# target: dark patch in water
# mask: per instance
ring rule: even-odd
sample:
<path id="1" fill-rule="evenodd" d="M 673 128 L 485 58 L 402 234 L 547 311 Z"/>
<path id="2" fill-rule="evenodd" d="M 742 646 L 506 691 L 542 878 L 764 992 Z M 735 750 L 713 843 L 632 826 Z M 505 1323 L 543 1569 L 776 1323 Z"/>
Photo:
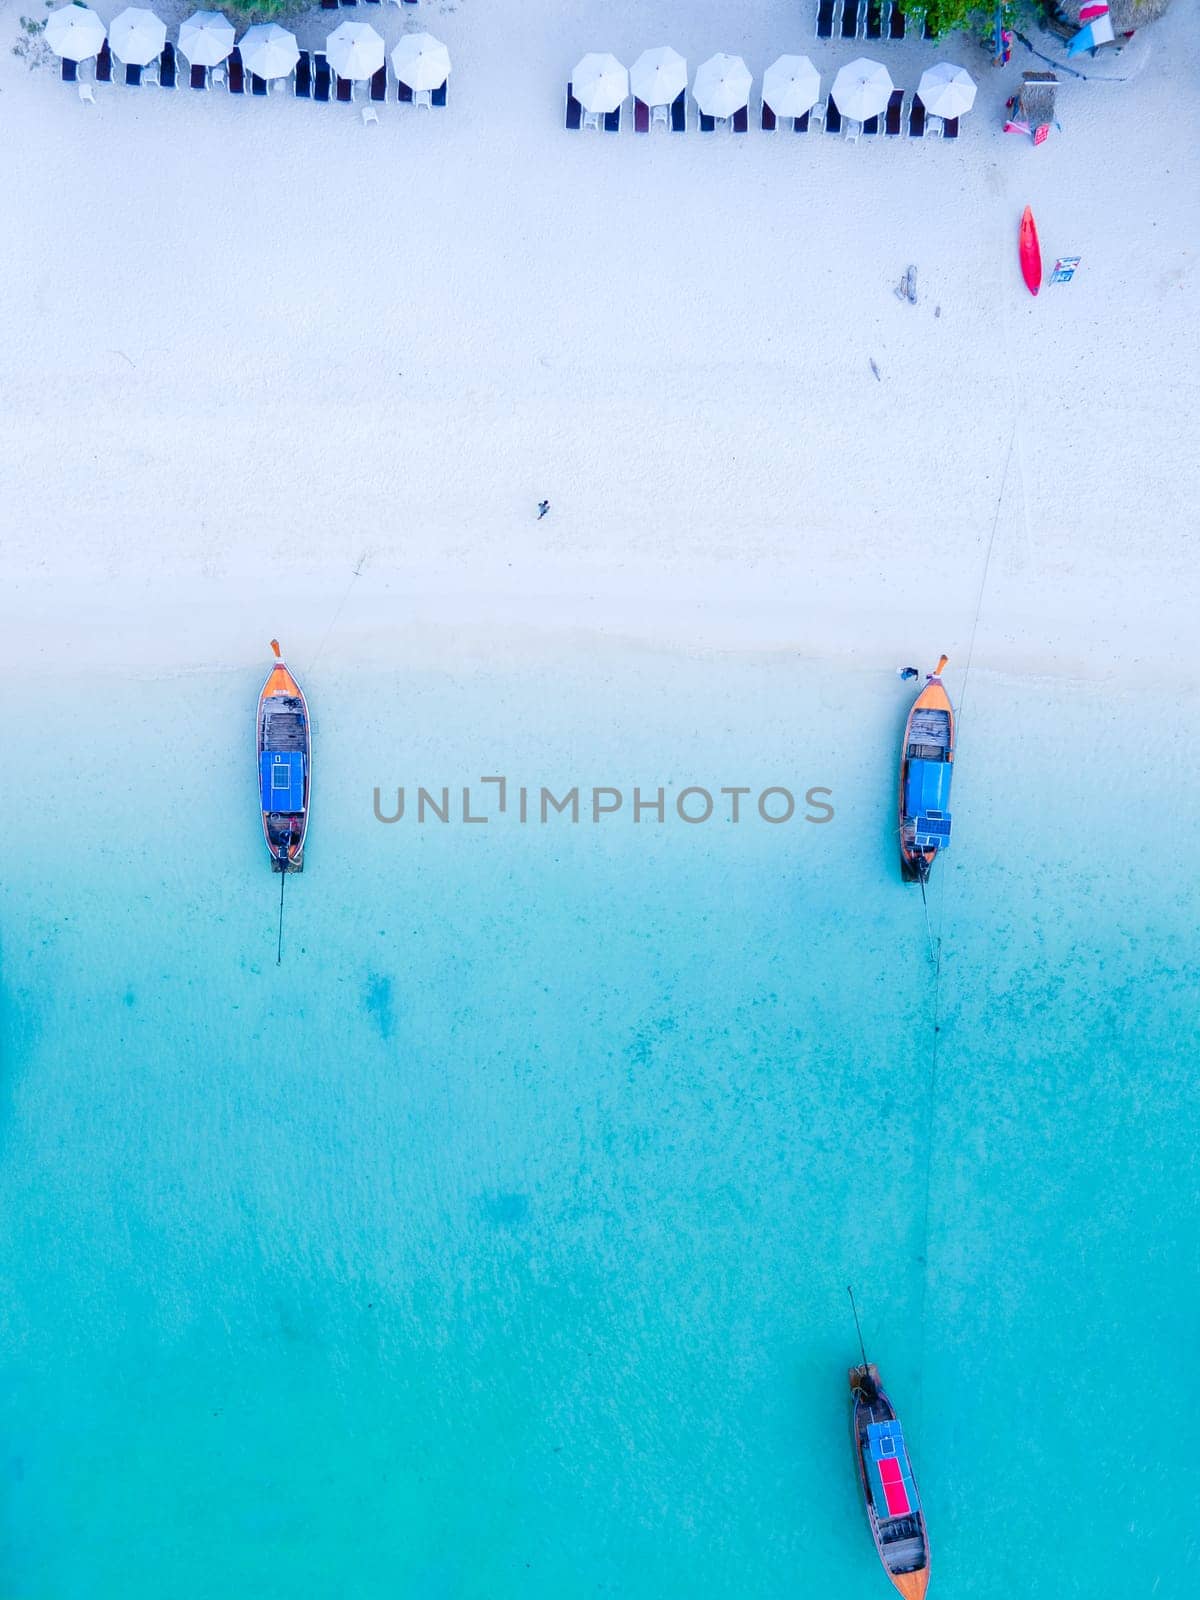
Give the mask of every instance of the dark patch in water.
<path id="1" fill-rule="evenodd" d="M 391 978 L 377 973 L 370 973 L 368 977 L 364 1004 L 367 1012 L 375 1018 L 376 1025 L 382 1038 L 389 1041 L 394 1031 L 394 1013 Z"/>
<path id="2" fill-rule="evenodd" d="M 136 1003 L 136 996 L 131 987 L 125 993 L 123 999 L 124 1005 L 128 1008 L 132 1008 Z"/>
<path id="3" fill-rule="evenodd" d="M 516 1226 L 526 1221 L 529 1214 L 529 1199 L 525 1193 L 493 1193 L 484 1193 L 482 1199 L 485 1213 L 489 1221 L 499 1226 Z"/>

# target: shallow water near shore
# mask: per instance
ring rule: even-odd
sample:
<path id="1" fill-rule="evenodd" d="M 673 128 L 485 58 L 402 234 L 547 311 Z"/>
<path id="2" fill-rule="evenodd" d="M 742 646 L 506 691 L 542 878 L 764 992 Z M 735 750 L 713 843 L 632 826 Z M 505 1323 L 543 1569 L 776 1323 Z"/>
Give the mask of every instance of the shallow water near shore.
<path id="1" fill-rule="evenodd" d="M 3 1591 L 8 1600 L 401 1597 L 435 1600 L 876 1595 L 886 1592 L 857 1497 L 847 1431 L 846 1369 L 857 1352 L 844 1286 L 855 1283 L 869 1348 L 905 1421 L 930 1525 L 938 1596 L 1081 1596 L 1194 1594 L 1198 1503 L 1187 1431 L 1168 1428 L 1197 1311 L 1196 802 L 1183 752 L 1195 746 L 1195 705 L 1160 739 L 1149 694 L 971 677 L 962 714 L 953 847 L 930 885 L 929 936 L 942 947 L 937 985 L 919 892 L 899 885 L 892 833 L 893 760 L 910 691 L 887 672 L 843 674 L 789 658 L 746 661 L 614 655 L 484 669 L 361 676 L 298 668 L 316 719 L 314 807 L 305 874 L 286 885 L 283 965 L 275 966 L 277 893 L 257 826 L 251 742 L 259 673 L 118 681 L 85 721 L 68 684 L 6 685 L 5 869 L 0 887 L 3 1083 L 0 1265 L 5 1325 Z M 520 823 L 476 785 L 485 773 L 536 789 L 831 788 L 831 823 L 640 821 Z M 415 785 L 472 789 L 490 823 L 415 821 Z M 372 788 L 409 797 L 394 827 L 373 819 Z"/>

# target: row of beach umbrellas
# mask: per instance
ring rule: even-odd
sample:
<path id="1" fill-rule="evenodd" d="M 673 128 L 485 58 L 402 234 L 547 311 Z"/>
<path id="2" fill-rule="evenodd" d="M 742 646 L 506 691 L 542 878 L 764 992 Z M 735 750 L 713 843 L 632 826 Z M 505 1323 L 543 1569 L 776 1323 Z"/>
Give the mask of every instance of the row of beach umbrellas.
<path id="1" fill-rule="evenodd" d="M 629 71 L 610 53 L 589 53 L 577 65 L 571 79 L 573 94 L 586 111 L 599 115 L 616 111 L 631 93 L 648 106 L 671 104 L 688 86 L 687 60 L 668 45 L 644 51 Z M 705 116 L 730 118 L 749 103 L 753 77 L 742 57 L 719 53 L 697 68 L 691 94 Z M 862 122 L 885 111 L 895 86 L 885 65 L 861 57 L 838 70 L 830 93 L 842 115 Z M 762 99 L 780 117 L 800 117 L 813 108 L 820 96 L 820 74 L 807 56 L 782 55 L 763 74 Z M 976 85 L 964 68 L 943 61 L 923 73 L 917 92 L 928 113 L 953 119 L 970 110 L 976 96 Z"/>
<path id="2" fill-rule="evenodd" d="M 98 54 L 107 38 L 112 53 L 125 65 L 144 66 L 160 57 L 166 41 L 166 25 L 152 10 L 128 6 L 107 26 L 88 6 L 74 3 L 55 11 L 46 23 L 45 40 L 58 55 L 80 62 Z M 344 22 L 329 35 L 324 53 L 340 78 L 369 80 L 385 63 L 386 44 L 370 24 Z M 405 34 L 390 54 L 397 77 L 415 91 L 438 89 L 449 77 L 450 59 L 446 47 L 427 33 Z M 266 80 L 290 75 L 300 58 L 296 36 L 277 24 L 258 24 L 249 28 L 238 43 L 245 69 Z M 178 47 L 191 66 L 214 67 L 223 62 L 235 47 L 235 26 L 221 12 L 197 11 L 179 26 Z"/>

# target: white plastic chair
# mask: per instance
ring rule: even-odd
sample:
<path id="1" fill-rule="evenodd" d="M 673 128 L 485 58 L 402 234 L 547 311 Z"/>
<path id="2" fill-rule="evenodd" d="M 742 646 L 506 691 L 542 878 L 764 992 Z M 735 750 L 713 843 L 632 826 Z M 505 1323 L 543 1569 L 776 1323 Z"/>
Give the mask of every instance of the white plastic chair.
<path id="1" fill-rule="evenodd" d="M 360 108 L 361 119 L 364 126 L 373 125 L 380 125 L 380 120 L 376 108 L 372 105 L 365 105 Z"/>
<path id="2" fill-rule="evenodd" d="M 846 141 L 852 143 L 858 142 L 862 129 L 862 123 L 858 120 L 846 118 L 843 125 L 843 136 Z"/>
<path id="3" fill-rule="evenodd" d="M 209 74 L 209 82 L 211 86 L 225 86 L 227 75 L 225 64 L 221 63 L 212 67 Z"/>
<path id="4" fill-rule="evenodd" d="M 414 108 L 423 107 L 428 110 L 432 110 L 432 91 L 427 89 L 414 91 L 413 102 Z"/>
<path id="5" fill-rule="evenodd" d="M 650 109 L 650 131 L 659 126 L 669 130 L 671 109 L 667 104 L 653 105 Z"/>
<path id="6" fill-rule="evenodd" d="M 79 82 L 77 86 L 79 98 L 82 103 L 94 105 L 96 104 L 95 94 L 91 83 L 85 82 Z"/>
<path id="7" fill-rule="evenodd" d="M 601 126 L 601 115 L 597 113 L 585 110 L 583 116 L 582 129 L 599 131 Z"/>

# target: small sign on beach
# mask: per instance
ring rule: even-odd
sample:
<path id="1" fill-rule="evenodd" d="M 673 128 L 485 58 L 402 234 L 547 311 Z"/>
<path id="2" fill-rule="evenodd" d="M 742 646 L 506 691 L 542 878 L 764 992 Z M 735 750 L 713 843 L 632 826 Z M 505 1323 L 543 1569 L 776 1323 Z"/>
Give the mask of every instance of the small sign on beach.
<path id="1" fill-rule="evenodd" d="M 1056 260 L 1050 279 L 1050 284 L 1067 283 L 1071 281 L 1081 260 L 1081 256 L 1068 256 Z"/>

